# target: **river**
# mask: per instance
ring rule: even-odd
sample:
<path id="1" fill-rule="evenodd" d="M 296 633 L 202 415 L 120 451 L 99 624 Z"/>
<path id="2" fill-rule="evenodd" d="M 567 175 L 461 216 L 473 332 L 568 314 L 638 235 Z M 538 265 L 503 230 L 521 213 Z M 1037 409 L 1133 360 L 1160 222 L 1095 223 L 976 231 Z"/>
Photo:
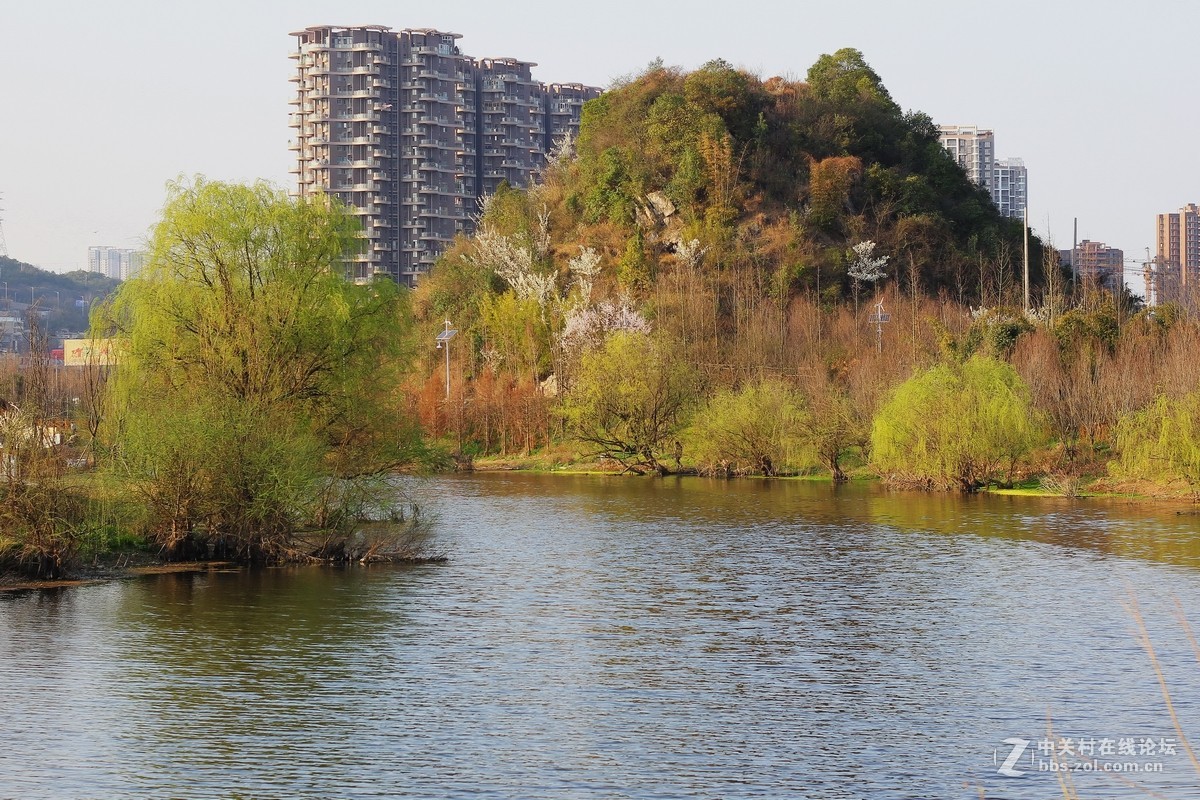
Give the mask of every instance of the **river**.
<path id="1" fill-rule="evenodd" d="M 1200 663 L 1175 613 L 1176 602 L 1200 628 L 1200 518 L 1171 507 L 1097 500 L 891 493 L 879 486 L 784 481 L 621 478 L 486 474 L 430 480 L 420 490 L 449 563 L 413 567 L 291 568 L 156 576 L 55 590 L 0 593 L 0 797 L 7 798 L 980 798 L 1061 798 L 1048 747 L 1048 720 L 1082 798 L 1146 797 L 1128 781 L 1170 798 L 1200 798 L 1200 782 L 1166 710 L 1153 667 L 1121 602 L 1136 594 L 1185 732 L 1200 740 Z"/>

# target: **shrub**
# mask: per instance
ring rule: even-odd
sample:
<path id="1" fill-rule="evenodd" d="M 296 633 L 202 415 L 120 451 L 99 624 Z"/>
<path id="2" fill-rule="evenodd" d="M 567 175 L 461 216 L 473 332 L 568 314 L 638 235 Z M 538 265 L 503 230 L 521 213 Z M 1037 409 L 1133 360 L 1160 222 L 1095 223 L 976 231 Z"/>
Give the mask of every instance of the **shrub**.
<path id="1" fill-rule="evenodd" d="M 995 359 L 978 355 L 961 364 L 940 364 L 902 383 L 874 419 L 871 437 L 873 462 L 889 479 L 972 491 L 999 480 L 1009 484 L 1017 464 L 1043 440 L 1042 428 L 1031 406 L 1029 390 L 1009 364 Z"/>

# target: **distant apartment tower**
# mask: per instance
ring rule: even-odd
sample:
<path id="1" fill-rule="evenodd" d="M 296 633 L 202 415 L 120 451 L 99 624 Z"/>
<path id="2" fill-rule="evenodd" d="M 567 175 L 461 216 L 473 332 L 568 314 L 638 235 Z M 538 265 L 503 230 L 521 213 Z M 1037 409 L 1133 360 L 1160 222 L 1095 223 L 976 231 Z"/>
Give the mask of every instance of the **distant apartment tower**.
<path id="1" fill-rule="evenodd" d="M 1091 284 L 1103 287 L 1111 291 L 1118 291 L 1124 283 L 1124 255 L 1122 250 L 1109 247 L 1103 243 L 1085 240 L 1079 242 L 1070 252 L 1070 263 L 1074 276 L 1085 285 Z"/>
<path id="2" fill-rule="evenodd" d="M 558 143 L 568 139 L 572 139 L 577 135 L 583 106 L 585 102 L 598 96 L 600 92 L 595 88 L 576 83 L 561 84 L 555 83 L 545 86 L 546 100 L 546 138 L 544 148 L 547 153 L 552 152 Z"/>
<path id="3" fill-rule="evenodd" d="M 531 68 L 537 64 L 509 58 L 497 59 L 485 58 L 478 62 L 480 78 L 479 111 L 481 130 L 480 177 L 481 195 L 493 194 L 503 181 L 520 187 L 528 184 L 533 173 L 543 166 L 545 153 L 545 87 L 531 77 Z"/>
<path id="4" fill-rule="evenodd" d="M 1027 205 L 1027 170 L 1021 158 L 997 160 L 994 164 L 991 196 L 1004 217 L 1022 219 Z"/>
<path id="5" fill-rule="evenodd" d="M 1195 293 L 1200 275 L 1200 208 L 1195 204 L 1188 204 L 1176 212 L 1160 214 L 1156 216 L 1156 256 L 1153 263 L 1162 276 L 1157 293 L 1162 301 L 1188 299 Z"/>
<path id="6" fill-rule="evenodd" d="M 144 261 L 144 254 L 137 250 L 104 246 L 93 246 L 88 248 L 88 271 L 92 273 L 98 273 L 117 280 L 125 280 L 136 275 L 142 268 Z"/>
<path id="7" fill-rule="evenodd" d="M 296 154 L 297 193 L 302 196 L 323 192 L 339 197 L 360 220 L 364 232 L 360 251 L 351 257 L 350 278 L 363 283 L 382 273 L 410 284 L 427 271 L 458 233 L 471 233 L 478 199 L 495 191 L 503 181 L 520 188 L 532 183 L 554 141 L 548 131 L 547 117 L 572 136 L 579 129 L 579 105 L 571 94 L 565 116 L 549 104 L 560 94 L 531 78 L 533 63 L 510 58 L 475 59 L 460 52 L 459 34 L 427 29 L 398 30 L 375 25 L 354 27 L 316 26 L 291 34 L 297 38 L 294 110 L 289 123 L 297 135 L 290 147 Z M 600 89 L 570 83 L 585 100 L 599 95 Z"/>
<path id="8" fill-rule="evenodd" d="M 993 131 L 979 128 L 975 126 L 950 125 L 940 127 L 940 138 L 942 145 L 965 171 L 973 182 L 990 190 L 995 162 Z"/>
<path id="9" fill-rule="evenodd" d="M 944 125 L 939 127 L 941 144 L 960 166 L 964 169 L 971 180 L 988 191 L 1003 216 L 1018 219 L 1023 218 L 1027 205 L 1027 170 L 1022 159 L 997 160 L 995 154 L 994 131 L 973 126 L 959 125 Z"/>

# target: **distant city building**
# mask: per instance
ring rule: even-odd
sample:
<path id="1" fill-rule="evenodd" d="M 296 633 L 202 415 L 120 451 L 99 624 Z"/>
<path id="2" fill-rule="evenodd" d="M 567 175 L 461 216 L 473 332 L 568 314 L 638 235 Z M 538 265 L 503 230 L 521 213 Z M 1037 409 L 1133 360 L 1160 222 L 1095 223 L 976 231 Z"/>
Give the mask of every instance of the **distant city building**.
<path id="1" fill-rule="evenodd" d="M 1022 159 L 1012 158 L 996 161 L 993 170 L 993 178 L 991 195 L 1001 214 L 1007 217 L 1019 219 L 1023 218 L 1027 207 L 1027 170 Z"/>
<path id="2" fill-rule="evenodd" d="M 541 84 L 531 76 L 534 63 L 511 58 L 475 58 L 461 53 L 458 34 L 428 29 L 399 30 L 373 25 L 352 27 L 316 26 L 291 34 L 297 38 L 294 110 L 290 123 L 297 135 L 290 147 L 296 154 L 297 193 L 302 196 L 322 192 L 337 196 L 360 219 L 364 233 L 362 247 L 351 259 L 349 276 L 362 283 L 381 273 L 410 284 L 427 271 L 458 233 L 471 233 L 479 200 L 505 182 L 519 188 L 531 184 L 559 137 L 577 134 L 582 103 L 601 94 L 598 88 L 572 84 Z"/>
<path id="3" fill-rule="evenodd" d="M 1124 255 L 1122 250 L 1109 247 L 1103 243 L 1084 239 L 1074 249 L 1064 252 L 1069 255 L 1069 264 L 1076 279 L 1085 285 L 1097 285 L 1112 291 L 1120 290 L 1124 282 Z"/>
<path id="4" fill-rule="evenodd" d="M 88 247 L 88 272 L 97 273 L 118 280 L 125 280 L 136 275 L 141 269 L 144 263 L 145 256 L 142 252 L 132 249 L 103 246 Z"/>
<path id="5" fill-rule="evenodd" d="M 1017 158 L 1001 160 L 996 159 L 995 150 L 994 131 L 973 126 L 959 125 L 939 125 L 940 142 L 973 182 L 987 190 L 1003 216 L 1018 219 L 1023 218 L 1027 207 L 1027 170 L 1022 160 Z"/>
<path id="6" fill-rule="evenodd" d="M 1157 269 L 1156 292 L 1161 302 L 1176 301 L 1189 298 L 1196 293 L 1197 282 L 1200 277 L 1200 208 L 1195 204 L 1188 204 L 1176 212 L 1160 214 L 1156 216 L 1156 254 L 1153 263 Z"/>
<path id="7" fill-rule="evenodd" d="M 942 145 L 966 172 L 968 176 L 974 183 L 990 189 L 992 182 L 992 171 L 995 163 L 994 142 L 994 134 L 992 130 L 981 129 L 976 126 L 950 125 L 940 127 Z"/>

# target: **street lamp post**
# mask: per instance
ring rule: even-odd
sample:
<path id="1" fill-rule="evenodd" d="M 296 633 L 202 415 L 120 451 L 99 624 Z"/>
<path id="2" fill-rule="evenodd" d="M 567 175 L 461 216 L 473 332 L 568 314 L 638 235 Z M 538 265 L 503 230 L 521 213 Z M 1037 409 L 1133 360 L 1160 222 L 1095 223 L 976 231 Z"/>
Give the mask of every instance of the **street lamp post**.
<path id="1" fill-rule="evenodd" d="M 445 353 L 445 381 L 446 399 L 449 400 L 450 396 L 450 364 L 449 343 L 458 331 L 456 329 L 452 329 L 450 320 L 446 319 L 444 323 L 444 330 L 437 335 L 436 340 L 438 349 L 444 349 Z"/>
<path id="2" fill-rule="evenodd" d="M 890 314 L 885 312 L 883 302 L 879 301 L 875 306 L 876 310 L 869 317 L 868 322 L 875 325 L 877 337 L 877 352 L 882 353 L 882 336 L 883 324 L 890 321 Z"/>

